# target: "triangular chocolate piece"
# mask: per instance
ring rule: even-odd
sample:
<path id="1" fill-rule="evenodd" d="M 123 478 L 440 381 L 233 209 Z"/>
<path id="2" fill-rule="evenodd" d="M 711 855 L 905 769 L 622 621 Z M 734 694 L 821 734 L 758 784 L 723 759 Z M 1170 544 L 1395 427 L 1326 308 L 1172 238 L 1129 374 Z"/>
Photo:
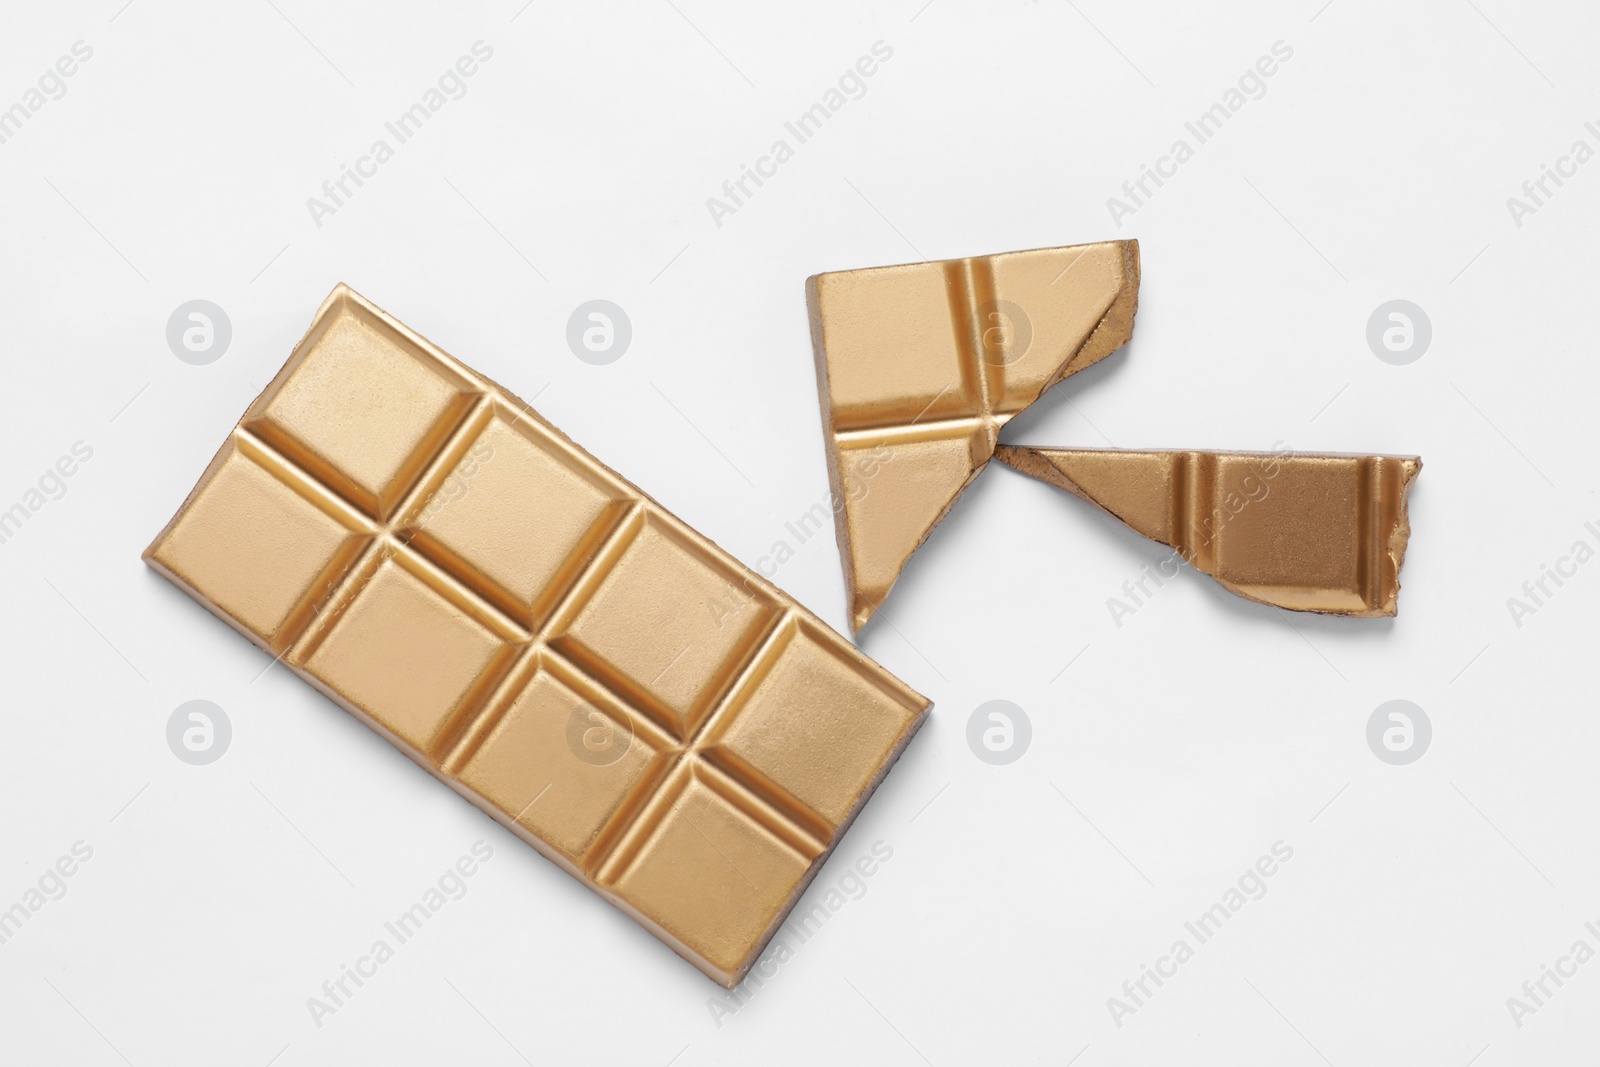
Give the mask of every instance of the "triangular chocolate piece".
<path id="1" fill-rule="evenodd" d="M 853 629 L 858 631 L 882 603 L 910 557 L 994 453 L 1000 428 L 1055 383 L 1109 355 L 1130 339 L 1140 273 L 1137 241 L 1112 242 L 815 275 L 806 282 L 839 538 Z"/>

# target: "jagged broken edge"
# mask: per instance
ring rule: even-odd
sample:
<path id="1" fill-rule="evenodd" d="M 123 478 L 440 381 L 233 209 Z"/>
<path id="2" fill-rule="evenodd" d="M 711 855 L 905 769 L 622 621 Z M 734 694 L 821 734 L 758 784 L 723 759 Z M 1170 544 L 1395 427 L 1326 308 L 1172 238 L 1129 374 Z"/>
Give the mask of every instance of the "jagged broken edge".
<path id="1" fill-rule="evenodd" d="M 830 501 L 846 587 L 846 608 L 852 636 L 858 635 L 892 591 L 909 562 L 993 458 L 999 445 L 977 466 L 926 528 L 897 570 L 884 595 L 876 604 L 868 604 L 866 613 L 858 617 L 853 556 L 845 511 L 841 465 L 833 422 L 830 386 L 817 284 L 820 273 L 806 278 L 807 304 L 830 485 Z M 1121 246 L 1125 282 L 1090 334 L 1034 399 L 1016 414 L 1026 411 L 1063 380 L 1115 353 L 1132 339 L 1142 275 L 1139 240 L 1131 238 L 1083 244 L 1116 243 Z"/>
<path id="2" fill-rule="evenodd" d="M 1250 602 L 1274 608 L 1347 618 L 1384 618 L 1397 616 L 1399 592 L 1403 587 L 1400 577 L 1410 536 L 1409 493 L 1423 466 L 1421 456 L 1397 457 L 1409 463 L 1400 489 L 1399 519 L 1389 541 L 1388 552 L 1395 566 L 1395 596 L 1393 601 L 1370 611 L 1348 612 L 1290 608 L 1259 598 L 1223 578 L 1208 572 L 1200 572 L 1232 594 Z M 1022 473 L 1064 490 L 1088 503 L 1147 540 L 1172 547 L 1137 530 L 1120 515 L 1083 489 L 1068 475 L 1046 459 L 1043 454 L 1052 449 L 1024 446 L 999 445 L 994 457 Z M 1168 451 L 1164 450 L 1121 450 L 1088 449 L 1084 451 Z"/>

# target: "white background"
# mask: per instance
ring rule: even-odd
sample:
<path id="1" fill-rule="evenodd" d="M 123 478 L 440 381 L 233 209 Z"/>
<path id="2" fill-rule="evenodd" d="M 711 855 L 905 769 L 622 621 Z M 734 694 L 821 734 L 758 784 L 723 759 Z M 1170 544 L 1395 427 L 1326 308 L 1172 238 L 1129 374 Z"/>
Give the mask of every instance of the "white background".
<path id="1" fill-rule="evenodd" d="M 1594 610 L 1600 563 L 1589 563 L 1518 627 L 1506 604 L 1600 520 L 1594 464 L 1593 253 L 1600 163 L 1589 165 L 1516 227 L 1505 202 L 1600 119 L 1593 62 L 1600 14 L 1574 2 L 955 3 L 753 5 L 690 0 L 589 4 L 110 1 L 6 6 L 0 37 L 0 107 L 10 106 L 79 39 L 94 55 L 0 151 L 5 384 L 0 389 L 0 508 L 19 501 L 77 440 L 94 455 L 1 551 L 7 760 L 0 778 L 0 908 L 11 906 L 80 839 L 94 855 L 0 952 L 0 1060 L 78 1064 L 623 1063 L 1219 1062 L 1443 1065 L 1576 1063 L 1600 1044 L 1600 961 L 1589 962 L 1519 1027 L 1505 1003 L 1600 920 Z M 144 567 L 138 557 L 339 280 L 499 382 L 749 564 L 828 491 L 802 285 L 812 272 L 1118 237 L 1141 239 L 1144 277 L 1134 343 L 1054 392 L 1006 431 L 1013 443 L 1420 453 L 1398 619 L 1329 621 L 1247 604 L 1188 572 L 1115 626 L 1106 601 L 1165 552 L 1056 490 L 995 466 L 916 557 L 863 648 L 936 702 L 934 714 L 821 874 L 807 905 L 881 840 L 894 857 L 735 1014 L 694 969 L 402 757 Z M 447 908 L 320 1028 L 305 1004 L 480 838 L 495 856 Z M 481 38 L 494 58 L 336 214 L 315 225 L 305 204 Z M 1281 39 L 1294 56 L 1147 204 L 1115 226 L 1105 203 Z M 881 39 L 894 53 L 854 99 L 719 228 L 705 205 Z M 1294 858 L 1136 1013 L 1115 1023 L 1107 1004 L 1280 839 Z M 164 339 L 168 314 L 194 297 L 217 302 L 233 321 L 232 347 L 209 367 L 180 363 Z M 625 307 L 635 338 L 620 362 L 590 367 L 566 350 L 567 315 L 593 297 Z M 827 534 L 802 545 L 775 580 L 837 626 L 845 622 L 837 549 Z M 1426 709 L 1435 738 L 1420 762 L 1390 767 L 1367 749 L 1368 716 L 1396 697 Z M 1367 316 L 1394 297 L 1425 308 L 1435 336 L 1419 362 L 1392 367 L 1367 349 Z M 234 739 L 218 763 L 189 767 L 167 749 L 167 717 L 195 697 L 225 708 Z M 1008 767 L 981 763 L 965 742 L 972 709 L 1000 697 L 1027 710 L 1033 745 Z"/>

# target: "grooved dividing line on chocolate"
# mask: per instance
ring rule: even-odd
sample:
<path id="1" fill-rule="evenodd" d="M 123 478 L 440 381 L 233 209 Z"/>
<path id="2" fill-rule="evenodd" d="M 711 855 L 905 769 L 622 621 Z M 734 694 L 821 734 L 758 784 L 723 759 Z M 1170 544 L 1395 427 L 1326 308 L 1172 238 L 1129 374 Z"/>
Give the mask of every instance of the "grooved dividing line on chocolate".
<path id="1" fill-rule="evenodd" d="M 1174 554 L 1241 597 L 1288 609 L 1357 617 L 1387 617 L 1397 613 L 1400 571 L 1411 532 L 1406 507 L 1409 490 L 1422 465 L 1419 457 L 1292 452 L 1248 453 L 999 447 L 999 460 L 1090 502 L 1145 536 L 1174 548 Z"/>
<path id="2" fill-rule="evenodd" d="M 727 986 L 738 982 L 925 715 L 927 704 L 799 606 L 569 441 L 523 405 L 342 286 L 328 300 L 289 362 L 243 418 L 180 511 L 145 554 L 153 566 L 429 769 Z"/>
<path id="3" fill-rule="evenodd" d="M 820 274 L 808 280 L 807 292 L 836 520 L 853 629 L 859 630 L 880 607 L 910 557 L 994 454 L 1000 428 L 1055 383 L 1111 354 L 1131 336 L 1139 279 L 1138 243 L 1121 241 L 953 260 Z"/>

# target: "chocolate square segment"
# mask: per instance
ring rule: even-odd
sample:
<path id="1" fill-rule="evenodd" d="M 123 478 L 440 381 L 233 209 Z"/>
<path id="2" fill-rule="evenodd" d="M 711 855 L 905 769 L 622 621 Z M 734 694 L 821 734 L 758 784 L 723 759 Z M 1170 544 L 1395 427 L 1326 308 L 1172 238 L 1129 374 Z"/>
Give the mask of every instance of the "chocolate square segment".
<path id="1" fill-rule="evenodd" d="M 363 520 L 313 482 L 254 448 L 247 440 L 232 439 L 220 452 L 207 476 L 147 558 L 151 565 L 193 595 L 206 597 L 219 615 L 272 652 L 279 653 L 355 559 L 366 540 Z"/>
<path id="2" fill-rule="evenodd" d="M 682 537 L 669 524 L 644 520 L 570 624 L 558 631 L 555 645 L 641 706 L 655 711 L 669 729 L 683 734 L 701 721 L 709 707 L 751 651 L 751 641 L 771 614 L 771 607 L 743 589 L 740 576 L 724 562 Z"/>
<path id="3" fill-rule="evenodd" d="M 525 405 L 341 285 L 329 298 L 284 368 L 240 421 L 188 500 L 144 555 L 154 567 L 535 848 L 644 925 L 719 983 L 737 985 L 924 717 L 929 705 L 808 612 L 572 443 Z"/>
<path id="4" fill-rule="evenodd" d="M 837 429 L 851 430 L 911 421 L 935 421 L 966 413 L 979 405 L 973 373 L 963 356 L 962 340 L 953 324 L 950 287 L 942 264 L 916 264 L 863 272 L 822 275 L 818 280 L 820 296 L 830 311 L 827 327 L 830 344 L 827 377 Z M 890 353 L 907 353 L 902 361 L 884 359 Z"/>
<path id="5" fill-rule="evenodd" d="M 495 806 L 503 816 L 536 836 L 562 864 L 582 869 L 602 834 L 637 796 L 644 778 L 659 754 L 654 735 L 642 727 L 631 711 L 580 676 L 546 660 L 535 664 L 526 679 L 515 684 L 510 703 L 463 765 L 459 780 Z"/>
<path id="6" fill-rule="evenodd" d="M 675 945 L 693 946 L 716 969 L 731 973 L 739 969 L 750 945 L 779 924 L 816 859 L 816 848 L 797 841 L 756 807 L 738 802 L 725 791 L 715 790 L 704 777 L 687 771 L 648 818 L 648 833 L 635 860 L 621 875 L 615 887 L 628 904 Z"/>
<path id="7" fill-rule="evenodd" d="M 749 775 L 760 776 L 819 816 L 829 827 L 838 826 L 884 768 L 897 745 L 906 717 L 913 713 L 903 693 L 851 669 L 852 648 L 831 633 L 792 619 L 741 692 L 735 694 L 725 725 L 715 731 L 711 741 Z"/>
<path id="8" fill-rule="evenodd" d="M 439 465 L 402 529 L 408 540 L 528 628 L 540 625 L 580 573 L 593 553 L 624 515 L 632 502 L 623 488 L 597 476 L 570 447 L 519 411 L 494 404 L 485 410 L 483 422 L 462 436 L 463 446 Z"/>
<path id="9" fill-rule="evenodd" d="M 402 331 L 359 301 L 336 295 L 282 372 L 245 417 L 247 426 L 366 513 L 386 518 L 421 469 L 468 410 L 476 392 L 466 379 L 421 357 Z"/>
<path id="10" fill-rule="evenodd" d="M 441 576 L 419 563 L 401 556 L 377 556 L 366 564 L 352 581 L 344 599 L 329 606 L 314 623 L 312 635 L 291 651 L 289 661 L 340 695 L 399 744 L 425 756 L 436 754 L 441 734 L 458 708 L 505 666 L 510 643 Z"/>

